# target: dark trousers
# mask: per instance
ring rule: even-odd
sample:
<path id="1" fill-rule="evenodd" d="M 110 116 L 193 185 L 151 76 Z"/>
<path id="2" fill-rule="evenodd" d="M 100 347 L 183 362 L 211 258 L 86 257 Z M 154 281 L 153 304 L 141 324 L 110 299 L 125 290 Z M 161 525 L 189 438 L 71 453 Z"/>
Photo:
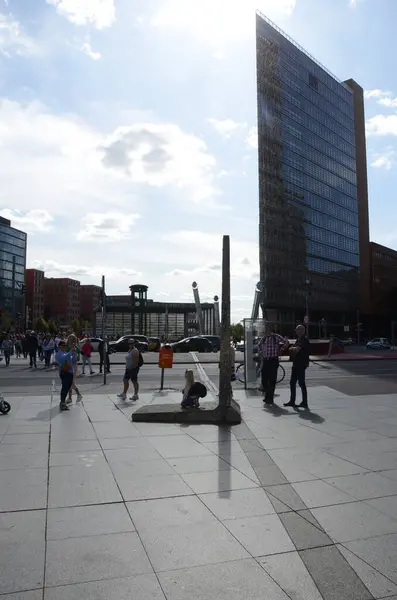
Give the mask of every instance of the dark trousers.
<path id="1" fill-rule="evenodd" d="M 60 398 L 61 404 L 66 402 L 65 401 L 73 382 L 73 373 L 65 372 L 61 372 L 60 376 L 62 385 L 60 394 Z"/>
<path id="2" fill-rule="evenodd" d="M 290 402 L 295 404 L 296 398 L 296 384 L 298 383 L 301 389 L 302 395 L 302 404 L 307 406 L 307 391 L 305 379 L 306 367 L 301 365 L 293 364 L 291 373 L 290 384 Z"/>
<path id="3" fill-rule="evenodd" d="M 8 366 L 9 366 L 10 362 L 11 351 L 10 350 L 6 350 L 5 352 L 4 350 L 5 365 Z"/>
<path id="4" fill-rule="evenodd" d="M 272 403 L 274 398 L 274 396 L 277 380 L 277 375 L 279 363 L 279 358 L 272 358 L 270 359 L 264 359 L 262 365 L 261 375 L 262 383 L 262 388 L 264 392 L 265 396 L 265 402 Z"/>
<path id="5" fill-rule="evenodd" d="M 33 366 L 36 367 L 37 365 L 37 355 L 36 351 L 30 351 L 29 354 L 30 362 L 30 366 L 33 367 Z"/>
<path id="6" fill-rule="evenodd" d="M 51 359 L 53 351 L 54 350 L 46 350 L 44 353 L 45 361 L 45 365 L 46 367 L 50 367 L 51 363 Z"/>
<path id="7" fill-rule="evenodd" d="M 110 372 L 110 365 L 109 354 L 106 354 L 105 358 L 106 366 L 106 371 L 109 372 Z M 102 372 L 103 367 L 104 363 L 104 359 L 102 354 L 100 354 L 100 372 Z"/>

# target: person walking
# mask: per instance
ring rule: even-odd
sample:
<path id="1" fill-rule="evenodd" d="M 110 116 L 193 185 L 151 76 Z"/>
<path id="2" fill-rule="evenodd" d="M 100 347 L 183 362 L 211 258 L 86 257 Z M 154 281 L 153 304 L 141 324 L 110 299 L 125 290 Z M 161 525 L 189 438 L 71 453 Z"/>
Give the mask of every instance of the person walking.
<path id="1" fill-rule="evenodd" d="M 93 346 L 90 338 L 87 338 L 81 349 L 83 363 L 82 364 L 82 374 L 85 375 L 85 369 L 86 363 L 87 363 L 90 369 L 90 375 L 93 375 L 94 373 L 92 366 L 91 356 L 93 351 Z"/>
<path id="2" fill-rule="evenodd" d="M 55 347 L 55 343 L 52 337 L 47 335 L 43 341 L 43 347 L 45 364 L 45 368 L 48 369 L 51 367 L 51 360 Z"/>
<path id="3" fill-rule="evenodd" d="M 271 324 L 266 324 L 265 333 L 259 343 L 258 350 L 261 363 L 261 369 L 262 389 L 264 393 L 264 403 L 270 405 L 274 404 L 274 397 L 277 380 L 277 375 L 279 364 L 279 356 L 281 351 L 289 345 L 289 340 L 274 332 L 273 331 Z"/>
<path id="4" fill-rule="evenodd" d="M 126 363 L 126 368 L 123 380 L 123 392 L 117 396 L 124 401 L 126 400 L 129 387 L 129 382 L 131 379 L 134 389 L 134 394 L 129 400 L 135 401 L 139 399 L 139 388 L 138 377 L 140 368 L 143 363 L 143 358 L 141 352 L 136 348 L 134 339 L 130 339 L 128 343 L 129 345 L 129 351 L 125 357 Z"/>
<path id="5" fill-rule="evenodd" d="M 68 399 L 66 400 L 67 404 L 72 404 L 72 394 L 74 390 L 77 395 L 77 402 L 80 402 L 82 399 L 82 395 L 79 390 L 76 384 L 76 380 L 77 376 L 79 355 L 82 353 L 78 345 L 76 336 L 74 334 L 70 334 L 67 340 L 66 351 L 68 352 L 73 349 L 73 357 L 72 361 L 73 371 L 73 378 L 72 383 L 69 389 Z"/>
<path id="6" fill-rule="evenodd" d="M 111 372 L 110 369 L 109 348 L 107 339 L 99 341 L 98 350 L 100 358 L 100 373 L 102 373 L 103 367 L 105 363 L 106 372 L 109 373 Z"/>
<path id="7" fill-rule="evenodd" d="M 23 351 L 22 346 L 21 336 L 19 335 L 18 335 L 15 341 L 15 349 L 16 357 L 17 359 L 21 357 L 22 351 Z"/>
<path id="8" fill-rule="evenodd" d="M 31 331 L 27 339 L 27 349 L 29 354 L 30 362 L 29 368 L 37 368 L 37 361 L 38 341 L 37 336 L 34 331 Z"/>
<path id="9" fill-rule="evenodd" d="M 5 367 L 9 367 L 10 363 L 10 359 L 12 352 L 13 347 L 13 343 L 10 335 L 8 333 L 3 340 L 2 343 L 1 347 L 4 355 L 5 363 Z"/>
<path id="10" fill-rule="evenodd" d="M 66 402 L 66 398 L 73 383 L 74 375 L 74 364 L 76 360 L 75 348 L 73 346 L 68 353 L 66 350 L 66 344 L 62 339 L 58 345 L 58 350 L 56 353 L 56 362 L 58 365 L 61 382 L 60 403 L 60 411 L 68 411 L 69 408 Z"/>
<path id="11" fill-rule="evenodd" d="M 292 362 L 292 366 L 290 382 L 290 401 L 284 404 L 284 406 L 295 407 L 296 397 L 296 384 L 298 383 L 301 389 L 302 397 L 302 402 L 297 407 L 308 409 L 307 391 L 305 378 L 306 370 L 309 366 L 310 352 L 310 343 L 306 335 L 306 328 L 302 325 L 297 325 L 296 330 L 297 340 L 290 349 L 290 353 Z"/>

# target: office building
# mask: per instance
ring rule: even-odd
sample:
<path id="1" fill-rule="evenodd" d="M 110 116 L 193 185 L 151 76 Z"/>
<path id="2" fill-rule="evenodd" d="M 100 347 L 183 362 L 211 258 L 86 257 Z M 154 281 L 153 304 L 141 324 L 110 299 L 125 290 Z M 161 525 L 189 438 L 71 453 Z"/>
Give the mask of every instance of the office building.
<path id="1" fill-rule="evenodd" d="M 34 328 L 38 318 L 44 316 L 44 271 L 36 269 L 26 269 L 25 274 L 26 298 L 26 326 Z"/>
<path id="2" fill-rule="evenodd" d="M 6 318 L 18 328 L 22 326 L 24 318 L 24 307 L 25 303 L 24 290 L 26 260 L 27 234 L 12 227 L 11 222 L 7 219 L 0 217 L 0 307 L 2 311 L 2 316 Z"/>
<path id="3" fill-rule="evenodd" d="M 69 278 L 44 278 L 44 297 L 45 301 L 44 316 L 47 319 L 51 318 L 61 326 L 65 326 L 69 327 L 72 321 L 76 319 L 80 319 L 80 282 Z"/>
<path id="4" fill-rule="evenodd" d="M 397 251 L 386 247 L 376 243 L 371 242 L 370 247 L 371 273 L 371 304 L 375 322 L 382 332 L 386 326 L 386 331 L 385 335 L 389 335 L 390 323 L 393 320 L 397 320 Z M 382 335 L 375 332 L 375 327 L 373 327 L 374 335 Z"/>
<path id="5" fill-rule="evenodd" d="M 95 312 L 97 308 L 101 302 L 102 290 L 100 286 L 94 285 L 80 285 L 80 314 L 81 318 L 85 321 L 91 322 L 93 318 Z"/>
<path id="6" fill-rule="evenodd" d="M 294 324 L 303 319 L 308 308 L 310 322 L 317 323 L 324 318 L 331 327 L 354 322 L 364 293 L 368 309 L 370 274 L 368 213 L 363 96 L 362 88 L 352 80 L 341 82 L 266 18 L 257 14 L 257 86 L 258 120 L 260 277 L 263 284 L 262 308 L 269 321 Z M 360 251 L 364 261 L 360 280 Z"/>

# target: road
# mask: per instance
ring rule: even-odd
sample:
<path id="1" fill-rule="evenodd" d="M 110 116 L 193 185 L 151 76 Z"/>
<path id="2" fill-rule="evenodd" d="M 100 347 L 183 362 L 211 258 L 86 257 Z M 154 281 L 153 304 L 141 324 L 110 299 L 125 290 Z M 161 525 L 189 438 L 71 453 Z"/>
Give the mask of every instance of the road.
<path id="1" fill-rule="evenodd" d="M 319 386 L 326 386 L 348 395 L 364 395 L 397 393 L 397 360 L 378 360 L 329 362 L 317 361 L 311 364 L 307 372 L 308 387 Z M 10 368 L 5 368 L 4 362 L 0 362 L 0 389 L 6 394 L 20 395 L 28 391 L 39 395 L 51 390 L 53 380 L 58 387 L 58 378 L 56 369 L 45 371 L 40 364 L 36 371 L 29 369 L 27 361 L 13 358 Z M 218 362 L 219 354 L 177 354 L 173 369 L 165 372 L 165 388 L 182 389 L 186 368 L 193 368 L 198 379 L 203 375 L 202 369 L 198 369 L 195 361 L 199 361 L 205 373 L 213 384 L 217 385 L 219 374 Z M 145 354 L 145 363 L 140 372 L 140 384 L 142 390 L 158 389 L 160 385 L 160 371 L 157 366 L 158 354 Z M 111 393 L 119 392 L 125 367 L 121 364 L 122 356 L 116 354 L 112 359 L 111 373 L 108 377 L 107 390 Z M 98 374 L 98 365 L 94 363 L 96 374 L 92 376 L 87 375 L 78 377 L 78 385 L 83 393 L 103 393 L 103 376 Z M 286 379 L 278 386 L 283 387 L 288 386 L 291 363 L 283 362 L 286 372 Z M 243 358 L 236 352 L 236 362 Z M 235 386 L 240 387 L 240 383 L 236 382 Z"/>

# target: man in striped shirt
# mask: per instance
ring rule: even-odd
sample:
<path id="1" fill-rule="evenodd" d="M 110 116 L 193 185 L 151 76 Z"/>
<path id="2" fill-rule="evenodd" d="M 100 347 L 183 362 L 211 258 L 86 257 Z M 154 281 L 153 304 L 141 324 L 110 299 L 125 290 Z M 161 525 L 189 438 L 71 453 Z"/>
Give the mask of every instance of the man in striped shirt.
<path id="1" fill-rule="evenodd" d="M 262 362 L 261 372 L 262 384 L 262 389 L 265 395 L 264 400 L 265 403 L 271 405 L 274 403 L 274 396 L 277 380 L 277 374 L 279 363 L 279 358 L 280 352 L 286 348 L 289 344 L 289 340 L 274 332 L 271 325 L 267 323 L 264 337 L 260 340 L 258 349 L 260 358 Z"/>

